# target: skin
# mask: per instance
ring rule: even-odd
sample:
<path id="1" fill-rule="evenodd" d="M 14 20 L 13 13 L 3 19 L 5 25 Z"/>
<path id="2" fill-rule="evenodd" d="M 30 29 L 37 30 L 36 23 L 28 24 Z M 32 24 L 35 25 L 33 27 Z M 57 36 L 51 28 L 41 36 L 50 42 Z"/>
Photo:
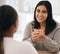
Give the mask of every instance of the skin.
<path id="1" fill-rule="evenodd" d="M 43 5 L 41 5 L 37 7 L 36 12 L 36 18 L 37 20 L 40 24 L 45 22 L 47 18 L 48 15 L 46 7 Z"/>
<path id="2" fill-rule="evenodd" d="M 41 29 L 34 29 L 33 33 L 32 31 L 32 37 L 31 35 L 32 42 L 35 42 L 36 40 L 40 40 L 44 41 L 46 38 L 45 32 L 43 31 L 45 31 L 45 27 L 46 23 L 45 23 L 48 16 L 48 13 L 46 7 L 43 5 L 39 5 L 41 6 L 38 6 L 36 10 L 36 14 L 34 15 L 36 15 L 36 19 L 39 23 L 41 27 Z"/>

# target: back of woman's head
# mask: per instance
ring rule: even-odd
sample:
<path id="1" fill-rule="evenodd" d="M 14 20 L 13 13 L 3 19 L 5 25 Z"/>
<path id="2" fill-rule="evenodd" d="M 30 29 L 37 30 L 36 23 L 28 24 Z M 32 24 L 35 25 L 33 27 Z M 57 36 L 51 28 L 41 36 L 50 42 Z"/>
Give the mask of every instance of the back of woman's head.
<path id="1" fill-rule="evenodd" d="M 50 2 L 48 1 L 40 1 L 36 6 L 34 13 L 34 21 L 35 19 L 34 23 L 35 21 L 35 26 L 36 28 L 40 27 L 40 25 L 36 19 L 36 10 L 38 6 L 43 5 L 46 7 L 48 14 L 48 16 L 46 20 L 46 34 L 50 33 L 56 26 L 56 22 L 53 20 L 52 13 L 52 6 Z M 50 30 L 49 31 L 49 29 L 50 29 Z"/>
<path id="2" fill-rule="evenodd" d="M 18 17 L 17 13 L 14 8 L 8 5 L 4 5 L 0 7 L 0 54 L 4 54 L 3 51 L 2 47 L 3 48 L 2 42 L 3 44 L 3 36 L 4 38 L 3 33 L 4 32 L 10 29 L 11 26 L 15 24 Z"/>
<path id="3" fill-rule="evenodd" d="M 4 5 L 0 7 L 0 27 L 1 25 L 0 32 L 2 28 L 3 32 L 4 31 L 10 28 L 11 25 L 15 24 L 18 16 L 17 17 L 17 13 L 14 8 L 8 5 Z"/>

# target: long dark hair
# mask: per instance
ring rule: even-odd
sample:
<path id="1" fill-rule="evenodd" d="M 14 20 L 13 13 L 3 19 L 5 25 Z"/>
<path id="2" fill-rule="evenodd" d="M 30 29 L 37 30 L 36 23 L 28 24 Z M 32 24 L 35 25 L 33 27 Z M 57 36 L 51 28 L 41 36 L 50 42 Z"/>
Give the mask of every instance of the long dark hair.
<path id="1" fill-rule="evenodd" d="M 9 30 L 12 25 L 16 24 L 16 21 L 18 17 L 16 10 L 12 7 L 8 5 L 4 5 L 0 7 L 0 54 L 4 54 L 4 50 L 3 41 L 4 36 L 3 33 L 4 32 L 8 30 Z"/>
<path id="2" fill-rule="evenodd" d="M 34 13 L 34 28 L 38 28 L 37 29 L 41 26 L 40 25 L 36 19 L 36 15 L 35 17 L 36 13 L 36 10 L 38 6 L 43 5 L 47 8 L 48 14 L 48 16 L 46 20 L 46 24 L 45 33 L 46 35 L 50 33 L 52 31 L 53 31 L 56 26 L 56 22 L 53 20 L 52 13 L 52 7 L 50 2 L 48 1 L 40 1 L 36 6 Z"/>

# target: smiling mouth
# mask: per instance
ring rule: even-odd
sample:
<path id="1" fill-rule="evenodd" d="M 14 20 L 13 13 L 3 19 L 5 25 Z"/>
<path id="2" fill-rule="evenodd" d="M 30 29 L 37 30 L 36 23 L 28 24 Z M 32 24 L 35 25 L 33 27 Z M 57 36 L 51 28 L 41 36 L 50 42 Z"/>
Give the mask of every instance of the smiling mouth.
<path id="1" fill-rule="evenodd" d="M 43 17 L 39 17 L 37 18 L 41 20 L 42 18 Z"/>

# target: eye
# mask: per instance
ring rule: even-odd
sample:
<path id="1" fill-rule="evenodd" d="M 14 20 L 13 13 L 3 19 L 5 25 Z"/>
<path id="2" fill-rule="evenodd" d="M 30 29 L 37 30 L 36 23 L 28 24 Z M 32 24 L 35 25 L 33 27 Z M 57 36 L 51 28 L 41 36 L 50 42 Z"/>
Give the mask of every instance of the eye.
<path id="1" fill-rule="evenodd" d="M 45 10 L 43 10 L 42 13 L 47 13 L 47 11 Z"/>
<path id="2" fill-rule="evenodd" d="M 37 12 L 40 12 L 39 8 L 38 10 L 37 8 Z"/>

